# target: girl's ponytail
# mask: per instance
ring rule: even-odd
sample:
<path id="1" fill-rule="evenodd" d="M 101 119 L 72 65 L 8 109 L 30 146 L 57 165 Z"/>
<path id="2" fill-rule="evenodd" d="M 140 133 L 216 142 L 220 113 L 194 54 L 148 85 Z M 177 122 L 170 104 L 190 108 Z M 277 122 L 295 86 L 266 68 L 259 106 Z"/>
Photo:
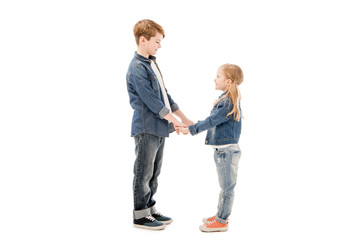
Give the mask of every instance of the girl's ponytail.
<path id="1" fill-rule="evenodd" d="M 234 120 L 239 121 L 242 116 L 240 106 L 241 95 L 239 90 L 238 87 L 243 81 L 243 73 L 240 67 L 236 65 L 232 64 L 225 64 L 220 67 L 223 71 L 224 74 L 226 78 L 231 80 L 232 81 L 228 91 L 224 96 L 224 97 L 218 100 L 215 104 L 216 104 L 223 99 L 227 97 L 231 100 L 233 104 L 233 108 L 232 109 L 227 115 L 227 117 L 233 114 L 234 114 Z"/>

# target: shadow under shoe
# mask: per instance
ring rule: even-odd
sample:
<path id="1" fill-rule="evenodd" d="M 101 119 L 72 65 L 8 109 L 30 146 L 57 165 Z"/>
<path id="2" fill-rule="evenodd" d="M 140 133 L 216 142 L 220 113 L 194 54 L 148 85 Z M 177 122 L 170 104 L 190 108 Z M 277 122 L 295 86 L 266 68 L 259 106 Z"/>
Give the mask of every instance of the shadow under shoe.
<path id="1" fill-rule="evenodd" d="M 165 224 L 157 220 L 153 217 L 150 214 L 149 216 L 142 218 L 138 219 L 134 219 L 133 224 L 134 227 L 139 228 L 150 230 L 161 230 L 165 228 Z"/>

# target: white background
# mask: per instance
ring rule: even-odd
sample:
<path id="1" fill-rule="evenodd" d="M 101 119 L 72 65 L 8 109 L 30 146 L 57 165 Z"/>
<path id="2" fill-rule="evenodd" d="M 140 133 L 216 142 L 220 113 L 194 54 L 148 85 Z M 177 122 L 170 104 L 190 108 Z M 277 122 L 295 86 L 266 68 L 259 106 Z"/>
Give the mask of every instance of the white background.
<path id="1" fill-rule="evenodd" d="M 294 1 L 148 1 L 63 1 L 1 1 L 0 6 L 0 220 L 0 239 L 168 239 L 188 237 L 202 239 L 359 239 L 360 210 L 359 203 L 359 137 L 360 131 L 359 96 L 360 64 L 359 29 L 360 15 L 355 1 L 320 1 L 316 0 Z M 167 139 L 163 166 L 156 198 L 159 211 L 174 218 L 174 223 L 161 232 L 134 229 L 132 225 L 132 186 L 134 154 L 134 143 L 130 135 L 132 110 L 129 104 L 125 77 L 128 65 L 136 48 L 132 30 L 135 23 L 146 17 L 163 25 L 166 35 L 157 56 L 169 92 L 186 115 L 194 121 L 205 119 L 212 108 L 213 102 L 221 92 L 215 91 L 213 79 L 219 66 L 228 62 L 240 65 L 244 72 L 244 81 L 240 88 L 245 117 L 240 143 L 243 154 L 240 161 L 234 206 L 227 233 L 203 234 L 198 229 L 202 218 L 215 214 L 219 189 L 211 149 L 204 145 L 205 132 L 194 137 L 172 135 Z"/>

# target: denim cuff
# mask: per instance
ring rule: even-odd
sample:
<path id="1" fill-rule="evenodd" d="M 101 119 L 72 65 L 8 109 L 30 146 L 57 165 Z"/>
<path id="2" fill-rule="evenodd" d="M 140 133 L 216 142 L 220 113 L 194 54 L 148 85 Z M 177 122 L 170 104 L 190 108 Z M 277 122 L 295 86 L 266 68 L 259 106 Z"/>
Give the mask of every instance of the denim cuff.
<path id="1" fill-rule="evenodd" d="M 189 127 L 188 125 L 189 132 L 190 130 L 191 135 L 196 135 L 197 133 L 195 129 L 195 125 L 190 125 Z"/>
<path id="2" fill-rule="evenodd" d="M 171 107 L 172 112 L 174 112 L 178 110 L 179 110 L 179 108 L 177 104 L 175 102 Z"/>
<path id="3" fill-rule="evenodd" d="M 138 210 L 134 210 L 133 213 L 133 218 L 136 219 L 140 219 L 148 216 L 152 213 L 151 212 L 150 208 L 146 208 L 148 209 Z"/>
<path id="4" fill-rule="evenodd" d="M 226 224 L 227 222 L 227 220 L 222 219 L 217 216 L 216 217 L 216 221 L 221 222 L 219 223 Z"/>
<path id="5" fill-rule="evenodd" d="M 165 105 L 164 108 L 163 107 L 159 113 L 160 118 L 163 119 L 165 115 L 166 116 L 170 111 Z"/>
<path id="6" fill-rule="evenodd" d="M 156 208 L 155 209 L 155 205 L 150 208 L 150 213 L 153 214 L 157 213 L 158 212 Z"/>

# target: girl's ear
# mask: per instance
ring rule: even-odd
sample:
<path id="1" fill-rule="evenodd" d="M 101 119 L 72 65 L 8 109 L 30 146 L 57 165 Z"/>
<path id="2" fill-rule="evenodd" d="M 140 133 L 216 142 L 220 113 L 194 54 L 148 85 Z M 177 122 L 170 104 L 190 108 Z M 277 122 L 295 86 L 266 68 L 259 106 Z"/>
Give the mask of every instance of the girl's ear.
<path id="1" fill-rule="evenodd" d="M 227 85 L 231 85 L 233 81 L 231 79 L 227 79 Z"/>

